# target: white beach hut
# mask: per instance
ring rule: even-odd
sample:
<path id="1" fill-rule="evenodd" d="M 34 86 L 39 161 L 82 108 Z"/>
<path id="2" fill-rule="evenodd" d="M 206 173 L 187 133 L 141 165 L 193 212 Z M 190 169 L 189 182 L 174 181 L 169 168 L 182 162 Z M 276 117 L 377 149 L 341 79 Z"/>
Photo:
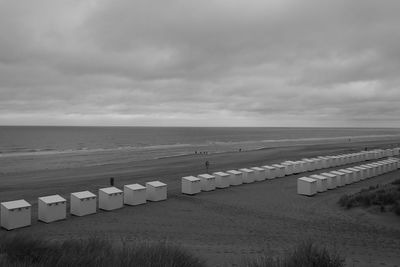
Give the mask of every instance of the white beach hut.
<path id="1" fill-rule="evenodd" d="M 353 172 L 353 182 L 357 182 L 361 180 L 361 171 L 359 169 L 353 168 L 348 168 L 346 169 Z"/>
<path id="2" fill-rule="evenodd" d="M 392 160 L 394 159 L 390 158 L 385 161 L 387 162 L 389 167 L 389 171 L 391 172 L 397 169 L 397 167 L 395 161 Z"/>
<path id="3" fill-rule="evenodd" d="M 193 195 L 201 192 L 201 181 L 199 178 L 192 176 L 181 177 L 181 192 L 184 194 Z"/>
<path id="4" fill-rule="evenodd" d="M 109 211 L 121 208 L 123 207 L 123 191 L 115 187 L 106 187 L 108 188 L 103 188 L 99 189 L 98 193 L 99 197 L 99 208 L 103 210 Z"/>
<path id="5" fill-rule="evenodd" d="M 159 181 L 153 181 L 151 182 L 147 182 L 146 185 L 146 192 L 147 200 L 152 201 L 162 201 L 167 199 L 167 186 L 166 184 Z"/>
<path id="6" fill-rule="evenodd" d="M 367 164 L 373 167 L 373 175 L 374 173 L 373 177 L 379 176 L 380 175 L 379 170 L 379 165 L 375 163 L 369 163 L 371 164 Z"/>
<path id="7" fill-rule="evenodd" d="M 366 168 L 359 166 L 355 166 L 352 168 L 360 170 L 360 180 L 364 180 L 368 178 L 368 170 Z"/>
<path id="8" fill-rule="evenodd" d="M 336 175 L 332 173 L 328 173 L 327 172 L 319 174 L 328 178 L 327 187 L 329 189 L 334 189 L 336 188 L 338 183 L 337 182 L 337 175 Z"/>
<path id="9" fill-rule="evenodd" d="M 328 183 L 328 178 L 324 176 L 320 175 L 312 175 L 309 177 L 315 180 L 316 180 L 317 184 L 317 192 L 322 192 L 327 191 Z"/>
<path id="10" fill-rule="evenodd" d="M 385 160 L 384 160 L 380 162 L 383 166 L 383 172 L 385 173 L 390 172 L 390 164 Z"/>
<path id="11" fill-rule="evenodd" d="M 266 179 L 272 179 L 276 178 L 276 172 L 277 172 L 275 167 L 266 165 L 261 167 L 264 168 L 266 173 Z"/>
<path id="12" fill-rule="evenodd" d="M 277 164 L 273 164 L 272 167 L 275 167 L 276 171 L 276 177 L 279 178 L 284 177 L 285 175 L 285 166 L 284 166 Z"/>
<path id="13" fill-rule="evenodd" d="M 247 168 L 238 169 L 243 173 L 243 183 L 253 183 L 255 180 L 255 174 L 253 170 Z"/>
<path id="14" fill-rule="evenodd" d="M 373 175 L 372 171 L 372 167 L 366 164 L 361 165 L 359 166 L 362 167 L 366 170 L 366 177 L 367 179 L 372 177 Z"/>
<path id="15" fill-rule="evenodd" d="M 345 165 L 353 163 L 352 162 L 352 156 L 349 154 L 345 154 Z"/>
<path id="16" fill-rule="evenodd" d="M 294 168 L 293 174 L 298 174 L 304 172 L 302 168 L 303 167 L 301 162 L 297 161 L 288 161 L 288 162 L 293 164 L 293 168 Z"/>
<path id="17" fill-rule="evenodd" d="M 331 167 L 335 167 L 339 166 L 339 160 L 337 156 L 327 156 L 330 158 L 331 162 Z"/>
<path id="18" fill-rule="evenodd" d="M 317 181 L 314 179 L 307 177 L 302 177 L 297 179 L 297 193 L 302 195 L 311 196 L 315 195 L 317 192 Z"/>
<path id="19" fill-rule="evenodd" d="M 306 163 L 305 162 L 300 160 L 301 161 L 297 161 L 294 163 L 296 163 L 298 167 L 299 173 L 303 173 L 307 171 L 306 167 Z"/>
<path id="20" fill-rule="evenodd" d="M 223 172 L 215 172 L 212 174 L 215 178 L 216 188 L 225 188 L 230 186 L 230 174 Z"/>
<path id="21" fill-rule="evenodd" d="M 285 175 L 288 176 L 293 174 L 294 172 L 294 167 L 292 163 L 287 162 L 283 162 L 279 164 L 285 167 Z"/>
<path id="22" fill-rule="evenodd" d="M 349 159 L 348 155 L 344 154 L 342 155 L 338 155 L 339 161 L 339 166 L 342 166 L 347 164 L 348 162 L 348 157 Z"/>
<path id="23" fill-rule="evenodd" d="M 147 200 L 146 191 L 146 187 L 140 184 L 135 183 L 137 184 L 134 184 L 124 185 L 124 204 L 129 205 L 136 205 L 145 204 Z"/>
<path id="24" fill-rule="evenodd" d="M 330 167 L 329 162 L 329 158 L 322 156 L 320 156 L 317 158 L 321 160 L 321 165 L 322 163 L 323 168 L 328 168 Z"/>
<path id="25" fill-rule="evenodd" d="M 201 174 L 197 176 L 201 181 L 201 190 L 204 191 L 211 191 L 216 189 L 216 181 L 215 177 L 209 174 Z"/>
<path id="26" fill-rule="evenodd" d="M 335 176 L 336 174 L 337 180 L 337 186 L 340 187 L 345 186 L 346 184 L 346 173 L 345 173 L 338 171 L 331 171 L 330 173 L 334 174 Z"/>
<path id="27" fill-rule="evenodd" d="M 363 162 L 367 160 L 367 152 L 365 151 L 360 152 L 361 154 L 361 161 Z"/>
<path id="28" fill-rule="evenodd" d="M 382 170 L 383 170 L 382 166 L 377 162 L 373 162 L 373 163 L 370 164 L 374 166 L 375 166 L 375 173 L 376 175 L 374 176 L 378 176 L 382 174 Z"/>
<path id="29" fill-rule="evenodd" d="M 345 169 L 341 169 L 337 171 L 347 174 L 346 175 L 346 185 L 351 184 L 354 182 L 353 176 L 354 176 L 353 172 L 349 170 Z"/>
<path id="30" fill-rule="evenodd" d="M 255 175 L 255 180 L 258 181 L 264 181 L 266 178 L 266 170 L 264 168 L 258 167 L 252 167 L 251 169 L 254 171 Z"/>
<path id="31" fill-rule="evenodd" d="M 1 208 L 1 226 L 8 230 L 29 226 L 31 223 L 31 206 L 26 200 L 20 199 L 22 200 L 17 200 L 13 201 L 3 202 L 0 204 Z"/>
<path id="32" fill-rule="evenodd" d="M 392 157 L 388 159 L 392 162 L 393 162 L 394 171 L 395 170 L 400 168 L 400 159 L 398 158 L 394 158 Z"/>
<path id="33" fill-rule="evenodd" d="M 236 186 L 237 185 L 241 185 L 243 182 L 243 176 L 242 172 L 235 170 L 230 170 L 225 172 L 230 175 L 230 185 Z"/>
<path id="34" fill-rule="evenodd" d="M 371 163 L 369 164 L 368 165 L 372 167 L 373 175 L 373 177 L 375 177 L 379 175 L 379 166 L 377 164 Z"/>
<path id="35" fill-rule="evenodd" d="M 313 169 L 313 162 L 311 160 L 307 159 L 303 159 L 301 160 L 304 164 L 304 168 L 306 172 L 314 170 Z"/>
<path id="36" fill-rule="evenodd" d="M 316 167 L 316 169 L 320 170 L 318 169 L 323 169 L 322 160 L 323 159 L 316 158 L 311 158 L 315 161 Z"/>
<path id="37" fill-rule="evenodd" d="M 39 197 L 38 200 L 38 219 L 43 222 L 48 223 L 55 221 L 62 220 L 66 218 L 66 200 L 62 197 L 59 195 L 49 195 L 51 196 Z"/>
<path id="38" fill-rule="evenodd" d="M 329 168 L 334 167 L 334 158 L 331 156 L 326 156 L 328 163 Z"/>
<path id="39" fill-rule="evenodd" d="M 371 150 L 367 152 L 369 153 L 368 154 L 367 157 L 369 161 L 376 159 L 375 158 L 375 151 Z"/>
<path id="40" fill-rule="evenodd" d="M 71 193 L 70 196 L 70 213 L 76 216 L 83 216 L 91 214 L 96 213 L 97 203 L 97 196 L 89 191 L 82 191 L 80 192 Z"/>

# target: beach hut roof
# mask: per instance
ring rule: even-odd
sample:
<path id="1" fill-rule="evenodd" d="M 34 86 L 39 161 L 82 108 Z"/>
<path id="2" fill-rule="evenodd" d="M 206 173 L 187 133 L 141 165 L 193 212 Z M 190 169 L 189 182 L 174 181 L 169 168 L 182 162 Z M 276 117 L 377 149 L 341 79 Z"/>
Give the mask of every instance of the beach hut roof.
<path id="1" fill-rule="evenodd" d="M 126 185 L 124 186 L 132 190 L 144 190 L 147 188 L 142 185 L 138 184 L 128 184 L 130 185 Z"/>
<path id="2" fill-rule="evenodd" d="M 297 179 L 308 182 L 316 182 L 316 180 L 309 177 L 302 177 Z"/>
<path id="3" fill-rule="evenodd" d="M 32 205 L 28 203 L 28 202 L 22 199 L 20 200 L 10 201 L 6 202 L 2 202 L 1 205 L 5 207 L 5 208 L 10 210 L 13 209 L 29 207 Z"/>
<path id="4" fill-rule="evenodd" d="M 103 188 L 99 190 L 107 194 L 111 194 L 122 193 L 122 190 L 119 189 L 115 187 L 110 187 L 106 188 Z"/>
<path id="5" fill-rule="evenodd" d="M 266 170 L 260 167 L 253 167 L 251 169 L 260 171 L 264 171 Z"/>
<path id="6" fill-rule="evenodd" d="M 320 174 L 328 177 L 336 177 L 336 175 L 331 173 L 324 173 Z"/>
<path id="7" fill-rule="evenodd" d="M 234 174 L 242 174 L 242 172 L 235 170 L 230 170 L 228 171 L 227 172 L 227 173 Z"/>
<path id="8" fill-rule="evenodd" d="M 354 168 L 357 169 L 364 170 L 367 168 L 360 166 L 355 166 Z"/>
<path id="9" fill-rule="evenodd" d="M 39 200 L 43 201 L 45 203 L 50 204 L 55 203 L 64 202 L 67 200 L 65 199 L 59 195 L 50 195 L 52 196 L 39 197 Z"/>
<path id="10" fill-rule="evenodd" d="M 320 175 L 311 175 L 310 178 L 318 179 L 323 180 L 327 180 L 328 178 L 324 176 Z"/>
<path id="11" fill-rule="evenodd" d="M 215 179 L 215 177 L 209 174 L 199 174 L 201 175 L 197 175 L 200 177 L 206 179 Z"/>
<path id="12" fill-rule="evenodd" d="M 239 169 L 240 171 L 248 173 L 253 173 L 254 171 L 250 169 L 246 168 L 241 168 L 243 169 Z"/>
<path id="13" fill-rule="evenodd" d="M 212 174 L 214 174 L 220 176 L 229 176 L 229 174 L 224 172 L 216 172 Z"/>
<path id="14" fill-rule="evenodd" d="M 200 181 L 200 179 L 196 177 L 192 176 L 185 176 L 187 177 L 183 177 L 181 178 L 192 182 Z"/>
<path id="15" fill-rule="evenodd" d="M 78 192 L 72 193 L 70 194 L 78 198 L 79 199 L 83 199 L 95 197 L 97 196 L 89 191 L 80 191 L 82 192 Z"/>
<path id="16" fill-rule="evenodd" d="M 267 166 L 263 166 L 263 168 L 271 170 L 277 169 L 275 167 L 266 165 Z"/>
<path id="17" fill-rule="evenodd" d="M 166 186 L 166 184 L 159 181 L 153 181 L 151 182 L 147 182 L 146 185 L 149 185 L 155 187 L 162 187 Z"/>
<path id="18" fill-rule="evenodd" d="M 272 166 L 279 168 L 285 168 L 285 166 L 278 164 L 273 164 Z"/>

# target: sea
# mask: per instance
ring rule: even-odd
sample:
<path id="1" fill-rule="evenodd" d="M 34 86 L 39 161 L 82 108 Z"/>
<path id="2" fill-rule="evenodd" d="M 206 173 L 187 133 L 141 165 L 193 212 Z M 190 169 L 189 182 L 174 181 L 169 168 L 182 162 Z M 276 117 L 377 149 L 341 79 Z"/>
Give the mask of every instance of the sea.
<path id="1" fill-rule="evenodd" d="M 91 127 L 69 126 L 0 126 L 0 174 L 37 170 L 80 167 L 119 163 L 128 163 L 133 161 L 150 160 L 196 154 L 208 154 L 252 150 L 291 145 L 336 143 L 356 141 L 385 140 L 400 140 L 400 128 L 301 128 L 279 127 L 168 127 Z"/>

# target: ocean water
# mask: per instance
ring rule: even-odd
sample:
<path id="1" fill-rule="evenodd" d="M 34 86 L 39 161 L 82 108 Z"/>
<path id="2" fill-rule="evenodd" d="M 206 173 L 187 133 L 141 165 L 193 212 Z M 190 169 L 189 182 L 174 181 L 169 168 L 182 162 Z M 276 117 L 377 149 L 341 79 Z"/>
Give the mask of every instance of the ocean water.
<path id="1" fill-rule="evenodd" d="M 58 127 L 36 126 L 0 126 L 0 172 L 2 173 L 31 170 L 65 168 L 81 166 L 88 166 L 144 160 L 178 156 L 197 153 L 217 153 L 244 150 L 253 150 L 286 145 L 328 143 L 341 142 L 350 139 L 355 141 L 360 140 L 398 139 L 400 135 L 400 129 L 344 128 L 219 128 L 193 127 Z"/>

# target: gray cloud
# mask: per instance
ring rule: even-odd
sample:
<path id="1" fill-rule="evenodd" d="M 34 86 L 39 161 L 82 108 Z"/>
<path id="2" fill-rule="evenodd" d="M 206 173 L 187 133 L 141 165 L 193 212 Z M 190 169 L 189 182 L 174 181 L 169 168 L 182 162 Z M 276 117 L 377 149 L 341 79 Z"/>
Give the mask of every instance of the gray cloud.
<path id="1" fill-rule="evenodd" d="M 397 13 L 400 3 L 394 0 L 381 1 L 367 0 L 344 1 L 312 0 L 299 1 L 289 0 L 210 1 L 176 0 L 172 1 L 116 0 L 56 1 L 45 0 L 33 2 L 0 1 L 0 124 L 38 123 L 59 124 L 108 124 L 216 125 L 359 126 L 400 126 L 396 119 L 400 114 L 400 93 L 397 72 L 400 66 L 398 29 L 400 25 L 400 18 Z"/>

